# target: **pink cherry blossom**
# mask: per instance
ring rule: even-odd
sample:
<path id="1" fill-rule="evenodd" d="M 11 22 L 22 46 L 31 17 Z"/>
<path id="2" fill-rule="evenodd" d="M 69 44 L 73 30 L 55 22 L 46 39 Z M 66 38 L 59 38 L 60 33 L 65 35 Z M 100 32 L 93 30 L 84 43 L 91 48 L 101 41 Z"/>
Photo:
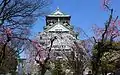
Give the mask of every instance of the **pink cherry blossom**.
<path id="1" fill-rule="evenodd" d="M 12 35 L 12 30 L 10 28 L 6 28 L 5 33 L 10 36 Z"/>
<path id="2" fill-rule="evenodd" d="M 120 20 L 118 20 L 118 24 L 120 27 Z"/>

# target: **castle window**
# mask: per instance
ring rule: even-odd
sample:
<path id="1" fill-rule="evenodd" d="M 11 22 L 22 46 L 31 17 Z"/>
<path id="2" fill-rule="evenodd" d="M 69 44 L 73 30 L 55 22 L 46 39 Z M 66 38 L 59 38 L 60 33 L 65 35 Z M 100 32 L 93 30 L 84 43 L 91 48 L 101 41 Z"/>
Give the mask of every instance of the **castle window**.
<path id="1" fill-rule="evenodd" d="M 56 51 L 61 51 L 61 49 L 56 49 Z"/>
<path id="2" fill-rule="evenodd" d="M 40 38 L 41 39 L 42 39 L 41 35 Z"/>
<path id="3" fill-rule="evenodd" d="M 55 31 L 62 31 L 62 29 L 55 29 Z"/>
<path id="4" fill-rule="evenodd" d="M 57 56 L 62 56 L 57 52 L 55 52 L 54 55 Z"/>

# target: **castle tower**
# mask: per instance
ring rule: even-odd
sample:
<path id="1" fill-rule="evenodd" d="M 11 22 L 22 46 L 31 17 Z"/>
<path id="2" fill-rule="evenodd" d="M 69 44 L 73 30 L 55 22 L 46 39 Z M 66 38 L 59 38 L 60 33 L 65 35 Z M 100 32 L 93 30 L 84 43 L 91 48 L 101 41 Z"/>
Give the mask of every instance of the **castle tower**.
<path id="1" fill-rule="evenodd" d="M 48 47 L 49 47 L 49 43 L 50 43 L 49 39 L 53 37 L 57 37 L 57 41 L 56 39 L 53 43 L 52 51 L 53 55 L 54 56 L 56 57 L 57 55 L 57 58 L 62 58 L 62 52 L 68 53 L 69 54 L 71 50 L 70 45 L 72 45 L 73 41 L 77 39 L 77 35 L 74 31 L 73 29 L 74 29 L 70 22 L 71 16 L 66 14 L 65 14 L 58 9 L 60 8 L 57 8 L 54 12 L 49 15 L 46 16 L 46 25 L 44 27 L 44 31 L 40 33 L 40 35 L 38 37 L 40 41 L 40 42 L 45 48 Z"/>
<path id="2" fill-rule="evenodd" d="M 45 32 L 56 33 L 69 33 L 73 36 L 77 38 L 75 32 L 74 33 L 73 28 L 74 28 L 70 23 L 71 16 L 66 14 L 65 14 L 58 9 L 60 8 L 57 8 L 56 11 L 55 11 L 49 15 L 46 16 L 46 25 L 44 26 L 44 30 Z"/>
<path id="3" fill-rule="evenodd" d="M 44 49 L 44 51 L 42 48 L 41 53 L 42 54 L 40 54 L 42 58 L 46 58 L 49 48 L 51 44 L 50 38 L 51 39 L 55 37 L 58 38 L 54 40 L 52 46 L 50 53 L 49 51 L 50 59 L 51 60 L 55 60 L 62 59 L 61 61 L 65 63 L 66 62 L 70 62 L 65 60 L 68 60 L 70 57 L 71 61 L 70 59 L 71 62 L 76 61 L 83 62 L 81 63 L 76 63 L 79 64 L 83 64 L 83 65 L 79 65 L 79 67 L 83 67 L 85 68 L 87 61 L 86 63 L 87 59 L 87 55 L 84 54 L 87 54 L 84 47 L 83 47 L 81 43 L 82 43 L 77 37 L 77 35 L 70 21 L 71 21 L 71 16 L 64 13 L 59 10 L 59 8 L 57 8 L 54 12 L 49 15 L 46 16 L 46 25 L 42 28 L 44 28 L 43 32 L 40 32 L 36 37 L 36 41 L 37 41 L 41 44 Z M 67 72 L 69 69 L 69 68 L 65 66 L 64 65 L 63 70 Z M 56 66 L 52 64 L 51 65 L 53 69 Z M 75 62 L 74 65 L 72 64 L 69 65 L 75 66 L 76 64 Z M 73 73 L 71 68 L 71 74 Z M 34 50 L 32 50 L 33 52 L 34 54 Z M 82 66 L 84 65 L 85 63 L 85 66 Z M 31 63 L 33 64 L 32 61 Z M 70 75 L 69 73 L 68 75 Z M 36 51 L 35 52 L 36 54 Z M 43 51 L 45 52 L 42 52 Z"/>

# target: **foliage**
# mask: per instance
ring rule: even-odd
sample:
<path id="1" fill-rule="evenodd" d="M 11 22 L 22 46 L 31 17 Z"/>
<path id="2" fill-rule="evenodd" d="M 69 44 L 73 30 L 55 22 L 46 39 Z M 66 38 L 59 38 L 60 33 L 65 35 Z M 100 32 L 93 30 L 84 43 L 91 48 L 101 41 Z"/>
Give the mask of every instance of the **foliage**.
<path id="1" fill-rule="evenodd" d="M 114 63 L 110 63 L 110 59 L 112 58 L 110 58 L 112 53 L 109 52 L 108 54 L 108 52 L 104 54 L 101 59 L 101 68 L 103 72 L 113 72 L 115 69 L 115 63 L 113 62 Z"/>
<path id="2" fill-rule="evenodd" d="M 62 62 L 61 64 L 60 60 L 56 60 L 54 64 L 55 64 L 55 67 L 52 72 L 52 75 L 65 75 L 65 72 L 63 71 Z"/>
<path id="3" fill-rule="evenodd" d="M 6 49 L 6 59 L 3 60 L 3 63 L 0 67 L 0 74 L 3 73 L 9 73 L 10 72 L 11 73 L 16 71 L 17 65 L 17 58 L 15 57 L 18 57 L 12 54 L 14 54 L 14 50 L 7 46 Z M 0 47 L 0 51 L 2 51 L 2 47 L 3 45 L 1 43 Z"/>

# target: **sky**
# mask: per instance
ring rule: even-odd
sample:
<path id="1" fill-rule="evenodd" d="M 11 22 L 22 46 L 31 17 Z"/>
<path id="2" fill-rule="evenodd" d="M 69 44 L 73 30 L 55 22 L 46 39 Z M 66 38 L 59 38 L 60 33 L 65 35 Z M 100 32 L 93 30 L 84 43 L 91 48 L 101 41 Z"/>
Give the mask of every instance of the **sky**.
<path id="1" fill-rule="evenodd" d="M 95 23 L 98 26 L 103 27 L 105 22 L 106 22 L 107 19 L 108 21 L 108 17 L 109 13 L 108 12 L 103 10 L 102 5 L 102 1 L 100 0 L 52 0 L 52 3 L 49 5 L 48 10 L 51 10 L 49 11 L 54 12 L 57 8 L 58 6 L 60 9 L 60 11 L 64 12 L 66 14 L 71 15 L 71 23 L 75 28 L 79 27 L 82 28 L 89 37 L 93 36 L 92 29 L 92 27 Z M 36 36 L 38 32 L 42 32 L 43 30 L 43 26 L 45 26 L 45 17 L 40 17 L 33 25 L 33 27 L 31 31 L 34 38 L 35 34 Z M 111 7 L 115 9 L 115 16 L 118 15 L 119 17 L 120 13 L 120 0 L 111 0 Z M 80 35 L 81 40 L 82 39 L 86 38 L 87 39 L 88 37 Z M 23 54 L 22 56 L 24 57 Z"/>
<path id="2" fill-rule="evenodd" d="M 52 0 L 52 3 L 50 4 L 48 9 L 52 12 L 56 10 L 58 6 L 60 9 L 60 11 L 64 12 L 66 14 L 71 15 L 71 24 L 75 27 L 73 28 L 78 28 L 78 27 L 82 28 L 87 35 L 91 37 L 93 35 L 92 31 L 92 27 L 95 23 L 98 26 L 103 27 L 104 24 L 108 18 L 109 12 L 103 10 L 102 5 L 102 0 Z M 41 17 L 43 18 L 40 18 L 35 22 L 33 27 L 32 30 L 31 29 L 33 35 L 34 35 L 38 32 L 44 31 L 43 30 L 43 26 L 45 26 L 45 17 Z M 110 5 L 111 3 L 111 7 L 115 9 L 115 16 L 118 15 L 120 15 L 120 0 L 111 0 Z M 83 36 L 81 35 L 80 35 L 81 37 Z"/>

